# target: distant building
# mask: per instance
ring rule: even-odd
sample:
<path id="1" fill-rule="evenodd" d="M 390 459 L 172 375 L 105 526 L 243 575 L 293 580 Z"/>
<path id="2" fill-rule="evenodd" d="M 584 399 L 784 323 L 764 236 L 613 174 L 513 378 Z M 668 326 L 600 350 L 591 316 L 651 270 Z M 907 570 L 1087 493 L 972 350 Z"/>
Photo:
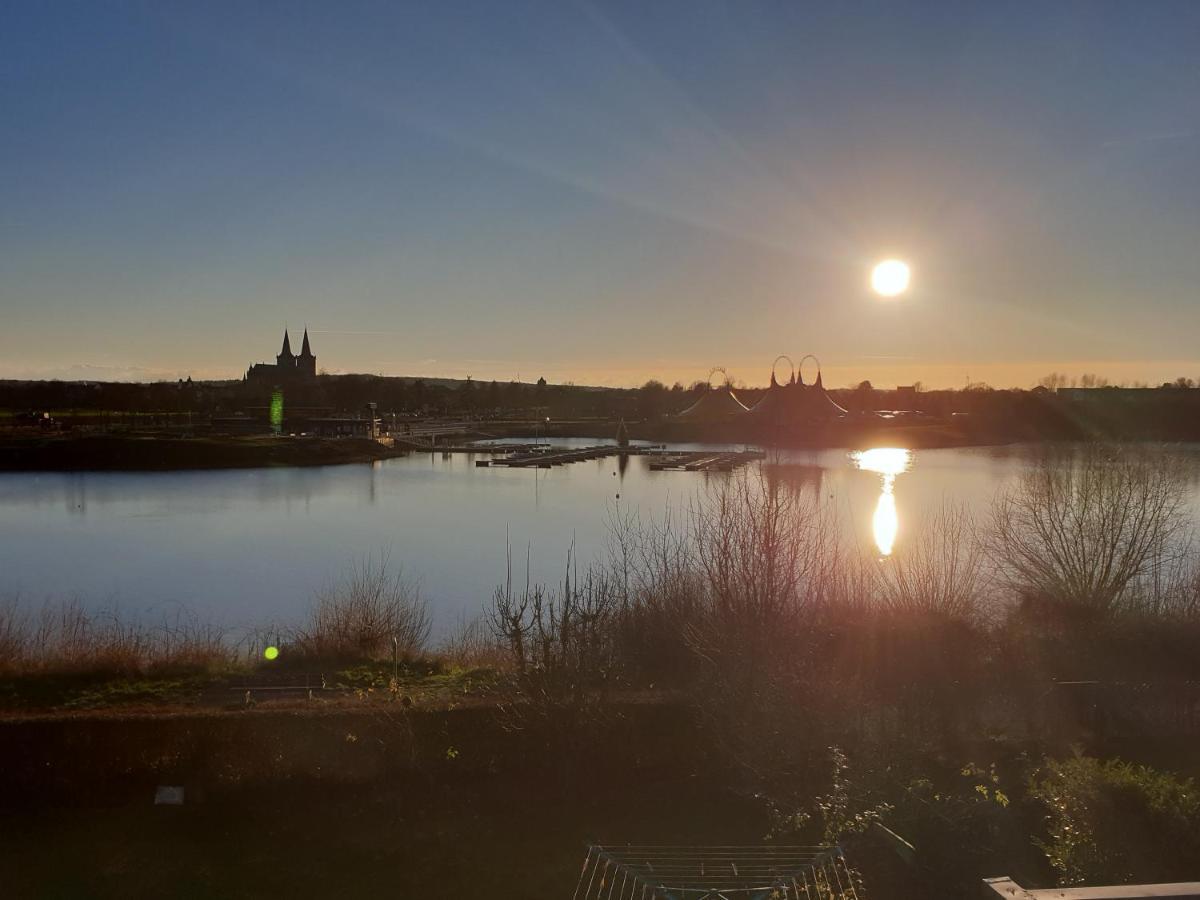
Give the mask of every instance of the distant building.
<path id="1" fill-rule="evenodd" d="M 376 403 L 367 403 L 363 415 L 316 417 L 307 419 L 306 428 L 310 433 L 323 437 L 346 437 L 367 438 L 373 440 L 379 439 L 382 433 L 382 422 L 377 413 Z"/>
<path id="2" fill-rule="evenodd" d="M 896 387 L 894 405 L 897 410 L 912 411 L 916 410 L 917 406 L 917 390 L 915 385 L 904 386 L 903 384 Z"/>
<path id="3" fill-rule="evenodd" d="M 316 358 L 312 353 L 306 328 L 304 332 L 301 352 L 297 355 L 291 352 L 290 339 L 286 328 L 282 345 L 276 364 L 257 363 L 249 367 L 244 380 L 274 384 L 287 383 L 315 379 L 316 375 Z"/>

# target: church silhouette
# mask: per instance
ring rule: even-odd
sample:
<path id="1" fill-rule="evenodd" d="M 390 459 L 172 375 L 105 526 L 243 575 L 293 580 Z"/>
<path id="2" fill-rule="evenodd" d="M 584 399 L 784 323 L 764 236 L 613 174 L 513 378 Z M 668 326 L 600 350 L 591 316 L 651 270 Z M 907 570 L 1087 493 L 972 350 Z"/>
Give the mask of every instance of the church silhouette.
<path id="1" fill-rule="evenodd" d="M 307 328 L 305 328 L 300 354 L 292 354 L 288 331 L 285 329 L 282 347 L 275 364 L 259 363 L 251 365 L 246 373 L 245 381 L 266 381 L 274 383 L 310 380 L 316 378 L 316 359 L 311 350 Z"/>

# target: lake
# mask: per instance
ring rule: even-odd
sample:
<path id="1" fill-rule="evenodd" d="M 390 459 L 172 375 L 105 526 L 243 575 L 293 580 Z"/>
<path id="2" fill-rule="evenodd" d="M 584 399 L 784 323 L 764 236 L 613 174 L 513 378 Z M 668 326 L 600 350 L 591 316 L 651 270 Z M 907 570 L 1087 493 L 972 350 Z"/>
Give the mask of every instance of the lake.
<path id="1" fill-rule="evenodd" d="M 18 594 L 27 602 L 76 596 L 92 607 L 116 607 L 122 614 L 156 619 L 182 608 L 231 628 L 298 621 L 308 609 L 317 590 L 333 582 L 361 557 L 385 552 L 421 585 L 440 631 L 479 611 L 505 576 L 506 545 L 522 580 L 527 547 L 534 580 L 558 580 L 573 542 L 583 563 L 603 552 L 610 515 L 635 511 L 645 519 L 684 508 L 721 473 L 651 472 L 647 457 L 631 456 L 623 474 L 615 457 L 548 469 L 476 468 L 474 455 L 417 454 L 373 464 L 305 468 L 136 473 L 0 473 L 0 597 Z M 836 505 L 851 539 L 870 552 L 882 555 L 919 532 L 922 519 L 948 501 L 984 511 L 998 489 L 1034 460 L 1033 447 L 1007 447 L 856 453 L 844 450 L 773 452 L 768 462 L 782 476 L 819 492 Z M 554 444 L 596 444 L 590 438 Z"/>

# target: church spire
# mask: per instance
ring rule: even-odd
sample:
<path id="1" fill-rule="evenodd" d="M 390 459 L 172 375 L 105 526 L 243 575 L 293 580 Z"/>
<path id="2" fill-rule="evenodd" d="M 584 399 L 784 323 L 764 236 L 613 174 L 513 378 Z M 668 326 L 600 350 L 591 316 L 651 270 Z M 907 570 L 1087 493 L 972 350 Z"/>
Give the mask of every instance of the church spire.
<path id="1" fill-rule="evenodd" d="M 290 345 L 290 339 L 287 328 L 285 331 L 282 348 L 280 356 L 288 356 L 292 355 Z"/>
<path id="2" fill-rule="evenodd" d="M 305 326 L 302 347 L 300 355 L 302 357 L 308 357 L 312 356 L 307 329 Z"/>

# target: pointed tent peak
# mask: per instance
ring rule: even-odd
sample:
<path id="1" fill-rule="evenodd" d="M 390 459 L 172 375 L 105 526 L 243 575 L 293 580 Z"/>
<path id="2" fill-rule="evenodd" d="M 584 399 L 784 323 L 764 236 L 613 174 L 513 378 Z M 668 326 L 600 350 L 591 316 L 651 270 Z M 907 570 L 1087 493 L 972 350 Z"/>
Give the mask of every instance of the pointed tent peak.
<path id="1" fill-rule="evenodd" d="M 789 386 L 795 385 L 797 382 L 796 375 L 797 374 L 793 373 L 788 382 Z M 800 383 L 803 384 L 802 380 Z"/>
<path id="2" fill-rule="evenodd" d="M 801 360 L 797 370 L 801 373 L 800 378 L 800 383 L 804 384 L 802 373 L 804 362 L 812 360 L 817 369 L 817 377 L 814 386 L 818 387 L 822 387 L 821 374 L 821 368 L 819 359 L 813 354 L 806 354 Z"/>
<path id="3" fill-rule="evenodd" d="M 289 332 L 285 326 L 285 330 L 281 352 L 281 355 L 290 355 L 291 353 Z"/>
<path id="4" fill-rule="evenodd" d="M 310 347 L 309 338 L 306 325 L 305 326 L 302 345 L 301 356 L 307 357 L 312 355 Z"/>
<path id="5" fill-rule="evenodd" d="M 817 377 L 815 382 L 815 386 L 819 389 L 823 389 L 822 375 L 820 369 L 818 369 Z"/>
<path id="6" fill-rule="evenodd" d="M 773 369 L 770 376 L 770 387 L 773 388 L 778 387 L 778 383 Z"/>

